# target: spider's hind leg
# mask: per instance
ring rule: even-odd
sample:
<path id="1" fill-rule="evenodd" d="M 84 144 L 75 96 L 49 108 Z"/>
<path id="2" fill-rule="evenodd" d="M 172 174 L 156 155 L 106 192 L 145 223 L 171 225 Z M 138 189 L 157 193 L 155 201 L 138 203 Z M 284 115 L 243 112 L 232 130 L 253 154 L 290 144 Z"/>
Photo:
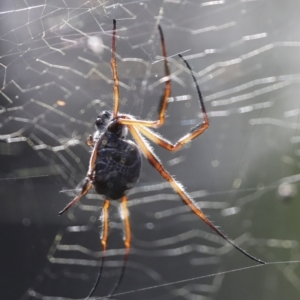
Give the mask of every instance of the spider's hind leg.
<path id="1" fill-rule="evenodd" d="M 86 300 L 88 300 L 94 293 L 100 281 L 103 269 L 105 257 L 105 253 L 107 248 L 108 230 L 109 232 L 108 220 L 109 220 L 108 216 L 108 212 L 110 204 L 109 200 L 105 200 L 103 207 L 102 214 L 102 218 L 101 216 L 102 222 L 102 229 L 101 238 L 102 250 L 103 250 L 102 254 L 102 258 L 100 267 L 96 281 Z"/>
<path id="2" fill-rule="evenodd" d="M 124 236 L 123 236 L 125 248 L 125 252 L 122 269 L 119 277 L 114 287 L 110 293 L 107 297 L 109 298 L 115 294 L 124 276 L 125 270 L 129 255 L 131 244 L 131 232 L 129 218 L 129 212 L 127 206 L 128 199 L 127 196 L 123 196 L 121 202 L 121 216 L 123 220 L 124 226 Z"/>
<path id="3" fill-rule="evenodd" d="M 249 254 L 244 250 L 237 245 L 224 234 L 215 226 L 212 223 L 206 216 L 203 212 L 197 205 L 193 199 L 186 193 L 180 184 L 176 182 L 172 176 L 167 172 L 161 163 L 158 159 L 153 153 L 152 151 L 147 145 L 140 134 L 137 129 L 132 126 L 128 126 L 131 133 L 137 142 L 144 154 L 147 158 L 151 165 L 156 168 L 163 178 L 168 181 L 177 194 L 179 195 L 185 204 L 189 206 L 190 209 L 214 231 L 234 247 L 249 258 L 261 264 L 265 264 L 266 263 Z"/>

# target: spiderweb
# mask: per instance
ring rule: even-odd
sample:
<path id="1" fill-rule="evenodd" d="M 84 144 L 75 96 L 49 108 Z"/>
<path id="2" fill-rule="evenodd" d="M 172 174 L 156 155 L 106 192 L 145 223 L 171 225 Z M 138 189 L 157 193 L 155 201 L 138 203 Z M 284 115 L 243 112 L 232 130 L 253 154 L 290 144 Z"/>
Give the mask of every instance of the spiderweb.
<path id="1" fill-rule="evenodd" d="M 1 224 L 2 244 L 5 249 L 0 258 L 4 261 L 1 299 L 81 299 L 87 296 L 96 278 L 102 253 L 99 241 L 102 198 L 92 192 L 67 214 L 59 218 L 57 214 L 76 192 L 76 187 L 86 174 L 90 153 L 84 139 L 94 131 L 94 122 L 98 113 L 113 106 L 112 79 L 110 66 L 112 19 L 117 19 L 117 54 L 122 112 L 149 119 L 156 119 L 158 103 L 164 86 L 164 75 L 157 25 L 161 24 L 164 32 L 172 81 L 172 90 L 166 123 L 158 131 L 173 142 L 201 120 L 196 92 L 190 75 L 176 54 L 182 53 L 192 66 L 204 97 L 211 124 L 208 131 L 179 152 L 173 153 L 154 147 L 165 166 L 187 189 L 207 215 L 244 249 L 265 261 L 299 261 L 298 227 L 299 149 L 299 87 L 300 73 L 299 4 L 295 1 L 184 1 L 176 0 L 126 1 L 8 0 L 0 3 L 0 73 L 0 94 Z M 129 209 L 133 237 L 131 254 L 118 299 L 299 299 L 299 266 L 295 263 L 268 266 L 246 270 L 240 269 L 253 264 L 214 234 L 182 204 L 179 198 L 145 160 L 142 177 L 130 195 Z M 95 296 L 105 296 L 117 280 L 123 259 L 122 222 L 119 217 L 118 202 L 112 202 L 110 213 L 110 236 L 103 276 Z M 232 274 L 225 271 L 239 269 Z M 184 281 L 196 277 L 201 279 Z"/>

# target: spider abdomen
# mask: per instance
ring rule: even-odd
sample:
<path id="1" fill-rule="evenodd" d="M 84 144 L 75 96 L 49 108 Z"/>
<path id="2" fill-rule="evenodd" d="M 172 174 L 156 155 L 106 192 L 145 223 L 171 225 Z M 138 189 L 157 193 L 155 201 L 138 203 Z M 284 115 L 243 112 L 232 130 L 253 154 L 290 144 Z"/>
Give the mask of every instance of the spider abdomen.
<path id="1" fill-rule="evenodd" d="M 109 134 L 105 140 L 105 145 L 98 149 L 93 185 L 97 193 L 104 196 L 109 199 L 116 200 L 124 196 L 128 190 L 132 189 L 139 179 L 141 171 L 142 161 L 140 150 L 131 140 L 125 140 Z"/>

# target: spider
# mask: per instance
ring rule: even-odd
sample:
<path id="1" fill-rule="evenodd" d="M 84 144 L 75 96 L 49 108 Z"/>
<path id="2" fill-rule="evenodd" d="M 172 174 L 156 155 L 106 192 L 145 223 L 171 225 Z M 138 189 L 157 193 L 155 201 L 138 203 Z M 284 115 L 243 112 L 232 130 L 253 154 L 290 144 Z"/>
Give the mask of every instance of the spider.
<path id="1" fill-rule="evenodd" d="M 164 124 L 168 101 L 171 94 L 171 83 L 164 38 L 162 29 L 159 24 L 158 28 L 164 61 L 164 67 L 166 78 L 164 92 L 159 104 L 158 115 L 158 120 L 153 121 L 145 120 L 139 120 L 130 115 L 119 113 L 119 81 L 117 72 L 116 53 L 116 20 L 113 20 L 112 49 L 111 64 L 114 84 L 113 89 L 114 107 L 112 112 L 104 111 L 98 116 L 95 122 L 96 132 L 88 137 L 87 143 L 92 149 L 87 175 L 81 188 L 80 194 L 73 199 L 59 214 L 60 215 L 66 211 L 93 187 L 97 193 L 105 197 L 102 213 L 103 224 L 101 238 L 101 242 L 103 249 L 102 261 L 96 282 L 87 299 L 93 295 L 100 280 L 107 246 L 108 232 L 108 212 L 111 200 L 121 200 L 121 206 L 125 228 L 124 237 L 125 253 L 122 271 L 117 282 L 108 297 L 114 295 L 123 277 L 130 250 L 131 240 L 131 234 L 127 204 L 128 199 L 126 194 L 137 182 L 140 176 L 142 164 L 142 153 L 149 162 L 172 187 L 186 205 L 215 232 L 238 250 L 251 259 L 261 264 L 266 263 L 249 254 L 224 235 L 206 216 L 191 197 L 187 194 L 181 184 L 174 179 L 164 167 L 144 138 L 145 137 L 162 147 L 170 151 L 177 151 L 184 145 L 204 133 L 209 128 L 209 122 L 201 93 L 195 77 L 188 62 L 179 54 L 181 58 L 190 72 L 196 87 L 204 121 L 193 128 L 174 144 L 148 128 L 151 127 L 156 128 Z M 129 130 L 135 142 L 125 138 Z"/>

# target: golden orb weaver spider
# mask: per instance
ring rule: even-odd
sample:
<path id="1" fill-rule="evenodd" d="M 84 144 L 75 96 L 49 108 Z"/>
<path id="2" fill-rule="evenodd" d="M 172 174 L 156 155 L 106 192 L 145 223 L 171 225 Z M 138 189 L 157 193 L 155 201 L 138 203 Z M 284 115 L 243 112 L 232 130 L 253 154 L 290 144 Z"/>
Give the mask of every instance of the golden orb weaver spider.
<path id="1" fill-rule="evenodd" d="M 170 151 L 177 151 L 185 144 L 202 134 L 209 126 L 209 122 L 201 93 L 195 77 L 189 64 L 183 57 L 179 55 L 190 72 L 196 87 L 204 121 L 193 128 L 174 144 L 152 131 L 148 127 L 156 128 L 164 124 L 168 101 L 171 94 L 171 83 L 164 38 L 160 24 L 158 28 L 161 42 L 166 80 L 164 92 L 159 105 L 159 117 L 157 121 L 138 120 L 129 114 L 119 114 L 119 81 L 117 72 L 116 53 L 116 20 L 113 20 L 112 51 L 111 65 L 112 69 L 114 84 L 113 90 L 114 104 L 113 112 L 104 111 L 96 120 L 96 132 L 88 137 L 87 144 L 93 148 L 86 178 L 79 195 L 74 198 L 59 214 L 60 216 L 90 190 L 93 185 L 98 194 L 105 196 L 102 214 L 103 225 L 102 229 L 101 242 L 103 249 L 103 254 L 100 268 L 96 282 L 94 286 L 86 299 L 90 298 L 95 291 L 101 276 L 107 247 L 108 231 L 108 211 L 111 200 L 121 199 L 121 205 L 125 227 L 124 244 L 126 249 L 123 266 L 120 276 L 108 298 L 114 295 L 122 280 L 129 254 L 131 242 L 131 235 L 126 192 L 132 188 L 138 180 L 141 172 L 141 151 L 150 163 L 172 187 L 187 206 L 202 220 L 220 236 L 238 250 L 251 259 L 261 264 L 266 263 L 249 254 L 224 235 L 219 229 L 215 227 L 193 200 L 184 190 L 181 184 L 175 181 L 156 156 L 144 138 L 145 137 L 157 144 Z M 125 139 L 128 129 L 136 143 Z"/>

